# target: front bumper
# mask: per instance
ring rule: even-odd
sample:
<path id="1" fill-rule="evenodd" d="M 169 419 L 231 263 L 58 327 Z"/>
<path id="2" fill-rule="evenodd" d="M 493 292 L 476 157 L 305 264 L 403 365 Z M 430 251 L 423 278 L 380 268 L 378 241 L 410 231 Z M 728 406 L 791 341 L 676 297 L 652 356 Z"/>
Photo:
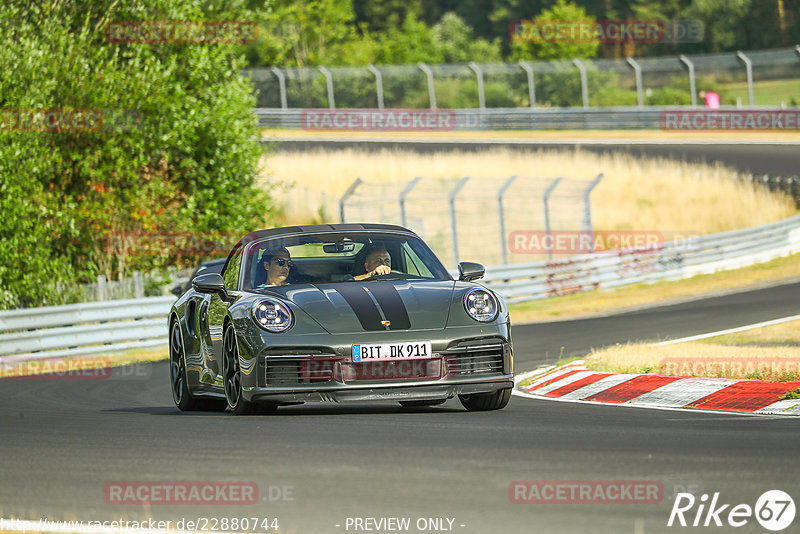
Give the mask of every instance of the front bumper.
<path id="1" fill-rule="evenodd" d="M 252 388 L 244 390 L 244 397 L 251 401 L 267 401 L 281 403 L 326 402 L 338 403 L 356 401 L 391 401 L 448 399 L 458 395 L 468 395 L 493 392 L 513 388 L 513 374 L 486 381 L 466 382 L 461 383 L 449 382 L 430 383 L 431 381 L 410 383 L 347 385 L 341 384 L 302 390 L 291 388 L 269 387 L 261 388 Z"/>
<path id="2" fill-rule="evenodd" d="M 350 347 L 287 347 L 270 347 L 253 359 L 242 382 L 244 398 L 249 401 L 285 403 L 366 401 L 389 400 L 439 400 L 461 395 L 488 393 L 513 388 L 513 358 L 510 344 L 504 336 L 487 336 L 434 343 L 432 358 L 423 360 L 411 360 L 365 364 L 355 363 L 342 354 L 350 351 Z"/>

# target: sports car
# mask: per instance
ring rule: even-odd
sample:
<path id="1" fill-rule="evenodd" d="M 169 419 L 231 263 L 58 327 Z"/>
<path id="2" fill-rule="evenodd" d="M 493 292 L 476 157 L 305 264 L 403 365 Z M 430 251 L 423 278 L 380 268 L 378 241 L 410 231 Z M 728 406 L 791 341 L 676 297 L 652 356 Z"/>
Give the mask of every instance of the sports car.
<path id="1" fill-rule="evenodd" d="M 248 234 L 233 247 L 220 274 L 202 274 L 192 279 L 192 288 L 180 296 L 169 313 L 171 391 L 179 410 L 231 410 L 236 414 L 273 413 L 278 407 L 308 402 L 395 401 L 406 407 L 433 406 L 456 396 L 468 411 L 499 410 L 509 402 L 513 385 L 513 363 L 510 320 L 507 307 L 497 294 L 474 281 L 485 275 L 483 266 L 465 261 L 458 265 L 458 279 L 453 278 L 427 245 L 414 232 L 399 226 L 380 224 L 333 224 L 266 229 Z"/>

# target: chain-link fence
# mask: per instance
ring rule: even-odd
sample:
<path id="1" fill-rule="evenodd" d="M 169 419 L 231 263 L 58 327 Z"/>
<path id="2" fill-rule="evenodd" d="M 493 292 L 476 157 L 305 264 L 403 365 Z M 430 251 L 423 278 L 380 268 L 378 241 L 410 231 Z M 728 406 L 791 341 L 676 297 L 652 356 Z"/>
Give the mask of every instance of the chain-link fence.
<path id="1" fill-rule="evenodd" d="M 793 86 L 791 81 L 800 81 L 800 44 L 793 48 L 717 54 L 647 58 L 540 61 L 521 61 L 517 63 L 474 63 L 462 64 L 346 67 L 264 68 L 244 71 L 244 75 L 252 77 L 256 89 L 259 108 L 297 109 L 314 108 L 438 108 L 442 109 L 540 107 L 592 107 L 697 105 L 699 89 L 715 90 L 721 94 L 723 105 L 750 105 L 797 106 L 800 99 L 800 82 Z"/>
<path id="2" fill-rule="evenodd" d="M 367 182 L 357 179 L 340 199 L 340 218 L 342 222 L 374 222 L 399 224 L 417 232 L 449 267 L 454 267 L 460 260 L 476 261 L 491 265 L 527 262 L 555 256 L 553 251 L 542 251 L 538 254 L 514 254 L 514 246 L 508 238 L 513 232 L 540 232 L 544 243 L 553 232 L 564 231 L 588 233 L 592 231 L 590 193 L 602 178 L 602 174 L 593 179 L 555 178 L 516 176 L 501 178 L 466 177 L 454 178 L 428 178 L 418 177 L 406 182 Z"/>

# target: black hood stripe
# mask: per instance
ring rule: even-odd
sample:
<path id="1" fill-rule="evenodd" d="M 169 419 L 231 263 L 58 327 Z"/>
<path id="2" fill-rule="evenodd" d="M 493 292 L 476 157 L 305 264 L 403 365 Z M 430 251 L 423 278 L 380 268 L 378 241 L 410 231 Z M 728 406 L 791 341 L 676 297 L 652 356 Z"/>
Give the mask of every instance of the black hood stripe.
<path id="1" fill-rule="evenodd" d="M 380 331 L 385 329 L 381 322 L 382 318 L 378 309 L 373 301 L 362 286 L 356 284 L 346 283 L 340 283 L 334 288 L 347 302 L 357 317 L 363 328 L 368 331 Z"/>
<path id="2" fill-rule="evenodd" d="M 405 330 L 410 329 L 411 325 L 407 310 L 395 286 L 389 283 L 383 282 L 371 283 L 368 287 L 368 291 L 373 295 L 380 306 L 386 318 L 390 323 L 389 329 L 393 330 Z"/>

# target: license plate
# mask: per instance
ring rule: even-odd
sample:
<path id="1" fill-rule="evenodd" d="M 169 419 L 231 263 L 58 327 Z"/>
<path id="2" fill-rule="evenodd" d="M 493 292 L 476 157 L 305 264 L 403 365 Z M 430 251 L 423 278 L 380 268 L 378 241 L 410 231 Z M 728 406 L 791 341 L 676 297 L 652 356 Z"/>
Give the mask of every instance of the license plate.
<path id="1" fill-rule="evenodd" d="M 412 342 L 410 343 L 357 344 L 354 344 L 352 348 L 352 356 L 353 362 L 362 362 L 385 361 L 408 359 L 414 359 L 431 358 L 432 355 L 431 342 Z"/>

